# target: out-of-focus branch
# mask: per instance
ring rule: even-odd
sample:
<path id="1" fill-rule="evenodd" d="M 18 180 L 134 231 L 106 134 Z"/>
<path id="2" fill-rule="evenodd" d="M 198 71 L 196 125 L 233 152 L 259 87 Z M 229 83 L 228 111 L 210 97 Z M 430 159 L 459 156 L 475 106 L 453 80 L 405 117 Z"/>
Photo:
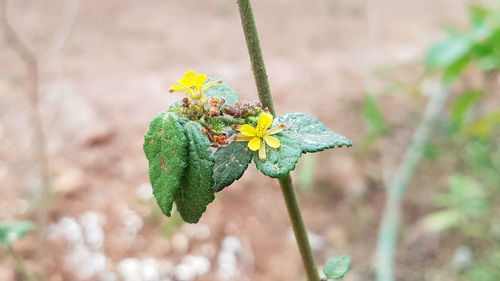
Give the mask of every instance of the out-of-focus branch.
<path id="1" fill-rule="evenodd" d="M 7 249 L 8 252 L 13 259 L 15 263 L 17 269 L 22 275 L 25 281 L 38 281 L 38 280 L 27 268 L 23 260 L 11 246 L 8 246 Z"/>
<path id="2" fill-rule="evenodd" d="M 413 138 L 406 151 L 404 158 L 392 180 L 387 187 L 387 197 L 382 220 L 379 231 L 377 250 L 376 272 L 378 281 L 395 281 L 394 267 L 396 256 L 396 246 L 401 214 L 402 201 L 414 174 L 416 168 L 422 157 L 425 147 L 429 140 L 431 133 L 438 118 L 444 107 L 449 91 L 449 85 L 441 85 L 441 88 L 433 94 L 427 104 L 422 120 L 414 134 Z"/>
<path id="3" fill-rule="evenodd" d="M 79 16 L 80 10 L 80 0 L 72 0 L 66 2 L 66 6 L 63 13 L 63 24 L 59 25 L 59 30 L 55 34 L 51 46 L 52 52 L 59 53 L 64 47 L 76 25 Z"/>
<path id="4" fill-rule="evenodd" d="M 3 33 L 6 41 L 20 58 L 25 65 L 26 69 L 26 75 L 27 95 L 30 107 L 30 122 L 32 126 L 32 138 L 33 152 L 39 175 L 42 192 L 40 200 L 40 223 L 43 227 L 46 223 L 47 215 L 47 201 L 50 194 L 49 189 L 50 183 L 46 139 L 43 130 L 42 120 L 40 111 L 39 96 L 39 73 L 38 62 L 35 53 L 27 47 L 27 45 L 22 41 L 17 33 L 12 27 L 8 19 L 7 12 L 7 0 L 0 0 L 0 23 L 2 27 Z"/>

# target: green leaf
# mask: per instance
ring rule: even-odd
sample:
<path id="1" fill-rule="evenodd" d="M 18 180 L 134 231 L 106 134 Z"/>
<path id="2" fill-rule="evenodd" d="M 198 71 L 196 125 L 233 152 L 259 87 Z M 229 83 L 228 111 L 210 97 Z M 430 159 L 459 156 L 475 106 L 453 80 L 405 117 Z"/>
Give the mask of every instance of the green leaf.
<path id="1" fill-rule="evenodd" d="M 304 113 L 290 113 L 276 118 L 273 126 L 276 126 L 280 124 L 285 124 L 285 129 L 283 132 L 288 135 L 299 143 L 303 153 L 321 151 L 325 149 L 332 148 L 336 146 L 340 147 L 344 146 L 352 146 L 352 142 L 345 137 L 327 129 L 322 123 L 312 116 Z"/>
<path id="2" fill-rule="evenodd" d="M 35 227 L 35 223 L 28 221 L 5 221 L 0 223 L 0 244 L 5 246 L 9 246 L 13 242 L 20 239 L 25 236 L 27 232 Z"/>
<path id="3" fill-rule="evenodd" d="M 446 83 L 450 84 L 460 77 L 460 76 L 464 70 L 472 60 L 471 56 L 466 56 L 461 59 L 447 67 L 443 70 L 443 81 Z"/>
<path id="4" fill-rule="evenodd" d="M 175 195 L 182 184 L 182 179 L 186 165 L 185 160 L 187 156 L 187 141 L 184 133 L 184 129 L 178 121 L 178 117 L 173 113 L 160 112 L 151 122 L 149 130 L 145 135 L 145 139 L 143 147 L 144 151 L 149 162 L 149 173 L 150 179 L 153 189 L 153 193 L 162 211 L 166 216 L 170 216 L 172 205 L 175 199 Z"/>
<path id="5" fill-rule="evenodd" d="M 252 159 L 252 151 L 248 149 L 246 142 L 240 142 L 235 141 L 224 147 L 220 147 L 215 153 L 214 180 L 214 189 L 216 192 L 220 191 L 240 178 L 244 173 Z"/>
<path id="6" fill-rule="evenodd" d="M 350 257 L 348 256 L 343 255 L 341 256 L 330 257 L 325 264 L 323 270 L 324 273 L 329 279 L 338 280 L 342 278 L 350 271 L 352 262 Z"/>
<path id="7" fill-rule="evenodd" d="M 452 35 L 448 38 L 432 46 L 428 53 L 426 63 L 428 68 L 433 69 L 442 68 L 446 68 L 454 65 L 458 63 L 466 57 L 470 52 L 472 48 L 473 44 L 467 37 L 458 35 Z"/>
<path id="8" fill-rule="evenodd" d="M 223 97 L 228 105 L 234 106 L 240 99 L 238 95 L 229 85 L 224 82 L 223 83 L 219 85 L 213 86 L 203 91 L 206 96 L 209 97 Z M 220 79 L 217 79 L 210 78 L 204 83 L 207 83 L 212 81 L 216 81 Z"/>
<path id="9" fill-rule="evenodd" d="M 451 209 L 459 211 L 463 216 L 476 217 L 487 214 L 490 208 L 490 204 L 488 196 L 484 186 L 474 178 L 456 174 L 450 177 L 450 185 L 448 193 L 440 193 L 435 196 L 435 201 L 438 206 L 447 207 Z"/>
<path id="10" fill-rule="evenodd" d="M 258 156 L 258 152 L 254 152 L 254 160 L 257 168 L 265 175 L 274 178 L 283 178 L 289 174 L 295 167 L 302 153 L 301 145 L 299 141 L 293 136 L 282 132 L 273 136 L 279 138 L 281 142 L 280 148 L 274 149 L 266 145 L 266 149 L 267 159 L 264 161 L 260 160 Z"/>
<path id="11" fill-rule="evenodd" d="M 215 199 L 213 186 L 214 184 L 213 173 L 214 161 L 211 149 L 211 143 L 206 135 L 201 132 L 202 127 L 198 122 L 190 121 L 185 124 L 185 134 L 188 141 L 188 166 L 182 181 L 182 185 L 179 189 L 176 196 L 175 202 L 178 210 L 184 220 L 189 223 L 197 223 L 202 215 L 206 210 L 206 206 Z"/>
<path id="12" fill-rule="evenodd" d="M 378 103 L 374 96 L 367 93 L 365 93 L 364 98 L 364 103 L 363 116 L 366 121 L 367 127 L 366 139 L 370 142 L 375 140 L 387 130 L 387 126 L 383 116 L 381 113 Z"/>

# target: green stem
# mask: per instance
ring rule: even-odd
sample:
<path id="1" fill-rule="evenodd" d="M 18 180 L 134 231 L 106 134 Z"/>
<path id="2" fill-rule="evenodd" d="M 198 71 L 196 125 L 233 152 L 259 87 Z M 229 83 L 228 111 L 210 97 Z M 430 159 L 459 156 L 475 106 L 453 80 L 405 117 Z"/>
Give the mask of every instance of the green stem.
<path id="1" fill-rule="evenodd" d="M 260 101 L 264 108 L 268 108 L 271 114 L 275 115 L 275 111 L 274 107 L 266 70 L 262 53 L 260 46 L 258 34 L 251 5 L 250 0 L 237 0 L 242 24 L 254 75 Z M 320 279 L 312 253 L 307 234 L 290 176 L 279 180 L 281 189 L 287 208 L 301 256 L 308 280 L 311 281 L 320 281 Z"/>
<path id="2" fill-rule="evenodd" d="M 8 252 L 14 260 L 17 268 L 18 270 L 22 275 L 24 279 L 24 280 L 29 281 L 37 281 L 37 280 L 33 274 L 27 269 L 23 260 L 14 250 L 11 246 L 8 246 L 7 249 Z"/>
<path id="3" fill-rule="evenodd" d="M 244 32 L 245 38 L 249 53 L 253 72 L 258 92 L 259 99 L 262 104 L 263 108 L 268 108 L 271 113 L 275 116 L 275 112 L 267 74 L 261 49 L 257 30 L 251 5 L 250 0 L 237 0 L 239 8 L 241 20 Z"/>
<path id="4" fill-rule="evenodd" d="M 445 105 L 450 89 L 450 85 L 444 84 L 438 92 L 434 93 L 428 102 L 421 122 L 415 132 L 412 140 L 405 153 L 403 161 L 400 165 L 393 179 L 387 185 L 387 197 L 381 223 L 380 225 L 377 246 L 376 281 L 396 281 L 395 268 L 397 240 L 400 224 L 403 200 L 411 182 L 416 169 L 422 157 L 426 145 L 429 141 L 433 129 Z"/>
<path id="5" fill-rule="evenodd" d="M 307 232 L 302 217 L 301 213 L 293 187 L 290 175 L 280 180 L 279 181 L 282 193 L 284 197 L 288 212 L 293 228 L 295 236 L 300 252 L 306 273 L 309 281 L 319 281 L 320 279 L 309 242 Z"/>

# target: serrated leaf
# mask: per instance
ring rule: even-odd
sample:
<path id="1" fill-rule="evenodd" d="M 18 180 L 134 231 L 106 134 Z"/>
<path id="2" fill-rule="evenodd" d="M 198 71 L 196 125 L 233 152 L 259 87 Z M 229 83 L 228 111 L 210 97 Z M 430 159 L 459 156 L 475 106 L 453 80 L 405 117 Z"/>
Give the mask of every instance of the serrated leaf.
<path id="1" fill-rule="evenodd" d="M 35 223 L 28 221 L 5 221 L 0 223 L 0 244 L 7 246 L 15 241 L 20 239 L 25 236 L 27 232 L 35 227 Z"/>
<path id="2" fill-rule="evenodd" d="M 177 192 L 181 185 L 185 168 L 187 164 L 185 160 L 187 156 L 187 142 L 182 125 L 178 121 L 178 117 L 173 113 L 160 112 L 151 122 L 149 130 L 145 135 L 145 139 L 143 148 L 149 163 L 149 173 L 150 179 L 153 189 L 153 193 L 160 208 L 166 216 L 170 216 L 173 203 Z"/>
<path id="3" fill-rule="evenodd" d="M 352 146 L 352 142 L 347 138 L 327 129 L 323 124 L 311 115 L 302 113 L 290 113 L 277 117 L 275 120 L 274 125 L 285 124 L 285 130 L 282 131 L 298 141 L 303 152 L 315 152 L 334 147 Z"/>
<path id="4" fill-rule="evenodd" d="M 238 95 L 227 83 L 223 82 L 223 83 L 219 85 L 213 86 L 205 90 L 204 89 L 204 94 L 208 97 L 223 97 L 228 105 L 234 106 L 240 99 Z M 210 78 L 204 83 L 206 83 L 219 80 L 219 79 Z"/>
<path id="5" fill-rule="evenodd" d="M 252 151 L 248 149 L 246 142 L 240 142 L 235 141 L 224 147 L 220 147 L 215 153 L 214 180 L 214 189 L 216 192 L 220 191 L 240 178 L 244 173 L 252 159 Z"/>
<path id="6" fill-rule="evenodd" d="M 214 182 L 213 175 L 214 160 L 211 149 L 211 143 L 206 135 L 201 132 L 202 127 L 198 122 L 190 121 L 185 124 L 185 134 L 188 141 L 188 166 L 184 175 L 182 184 L 177 193 L 175 201 L 177 209 L 185 222 L 192 223 L 197 223 L 202 215 L 206 210 L 207 205 L 213 201 L 215 197 L 213 186 Z"/>
<path id="7" fill-rule="evenodd" d="M 350 270 L 352 261 L 350 257 L 348 256 L 342 255 L 344 256 L 340 256 L 330 257 L 325 264 L 323 268 L 323 272 L 329 279 L 338 280 L 344 277 Z"/>
<path id="8" fill-rule="evenodd" d="M 302 153 L 301 145 L 297 139 L 290 135 L 282 132 L 273 136 L 276 137 L 280 140 L 281 144 L 279 148 L 273 149 L 266 145 L 266 149 L 267 159 L 264 161 L 260 160 L 258 156 L 258 152 L 254 152 L 254 160 L 257 168 L 265 175 L 274 178 L 283 178 L 289 174 L 295 167 Z"/>

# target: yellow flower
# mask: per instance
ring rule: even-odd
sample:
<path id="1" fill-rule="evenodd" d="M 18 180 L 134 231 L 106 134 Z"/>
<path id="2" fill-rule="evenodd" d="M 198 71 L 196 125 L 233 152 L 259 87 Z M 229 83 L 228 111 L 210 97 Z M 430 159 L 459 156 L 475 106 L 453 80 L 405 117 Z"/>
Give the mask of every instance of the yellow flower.
<path id="1" fill-rule="evenodd" d="M 178 84 L 172 85 L 169 91 L 171 93 L 186 93 L 190 100 L 199 100 L 205 97 L 202 91 L 207 89 L 213 86 L 218 85 L 222 83 L 222 81 L 217 81 L 205 83 L 207 76 L 206 74 L 198 74 L 193 70 L 189 70 L 184 73 L 184 77 L 178 80 Z"/>
<path id="2" fill-rule="evenodd" d="M 265 144 L 266 144 L 273 148 L 278 148 L 280 145 L 280 140 L 275 137 L 270 136 L 284 130 L 285 125 L 283 124 L 271 129 L 267 129 L 273 124 L 273 115 L 266 113 L 264 113 L 259 116 L 256 128 L 248 124 L 243 125 L 237 129 L 241 132 L 242 135 L 236 136 L 235 141 L 248 141 L 248 146 L 250 150 L 255 151 L 259 150 L 259 157 L 262 161 L 266 160 L 266 153 Z"/>

